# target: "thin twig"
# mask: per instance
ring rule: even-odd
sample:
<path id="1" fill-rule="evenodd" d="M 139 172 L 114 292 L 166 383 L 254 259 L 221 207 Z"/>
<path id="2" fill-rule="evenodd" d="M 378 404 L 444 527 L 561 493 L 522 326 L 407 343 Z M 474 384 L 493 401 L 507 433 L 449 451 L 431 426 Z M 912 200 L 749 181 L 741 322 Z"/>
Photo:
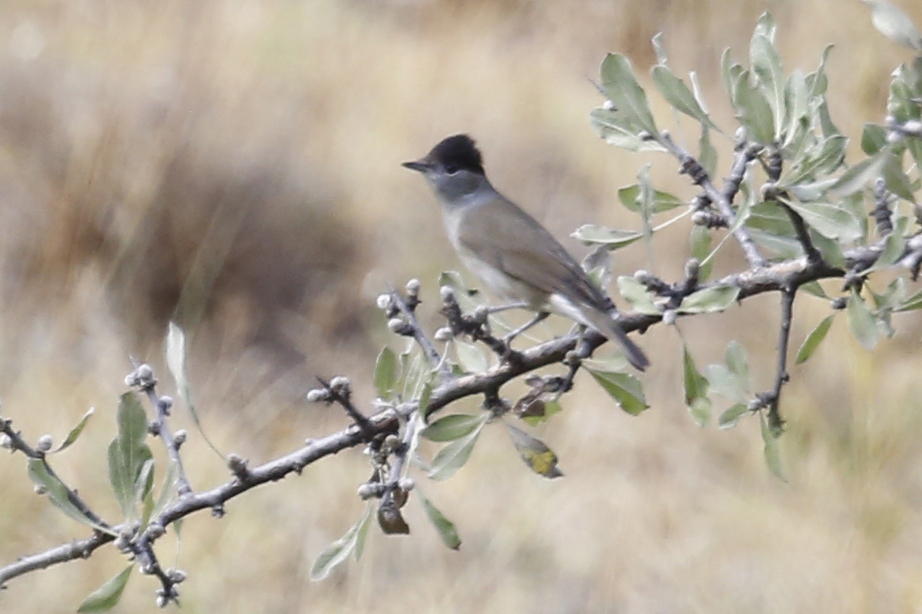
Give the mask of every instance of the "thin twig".
<path id="1" fill-rule="evenodd" d="M 425 333 L 422 327 L 415 316 L 415 308 L 418 302 L 414 301 L 415 304 L 411 306 L 401 295 L 397 290 L 391 290 L 390 295 L 391 299 L 399 312 L 404 318 L 407 324 L 411 327 L 412 335 L 415 340 L 434 369 L 437 369 L 442 379 L 450 378 L 451 374 L 449 367 L 441 358 L 433 343 Z"/>

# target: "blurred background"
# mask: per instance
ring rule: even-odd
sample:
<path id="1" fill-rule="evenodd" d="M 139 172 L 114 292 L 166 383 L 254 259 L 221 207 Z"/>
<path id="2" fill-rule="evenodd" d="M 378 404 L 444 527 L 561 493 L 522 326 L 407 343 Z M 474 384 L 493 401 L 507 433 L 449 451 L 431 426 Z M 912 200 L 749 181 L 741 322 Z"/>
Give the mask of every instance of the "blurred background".
<path id="1" fill-rule="evenodd" d="M 618 205 L 616 193 L 649 161 L 656 186 L 688 199 L 693 193 L 672 159 L 631 155 L 602 144 L 589 127 L 588 112 L 601 101 L 591 82 L 606 51 L 627 53 L 641 75 L 655 62 L 649 38 L 661 30 L 676 72 L 697 71 L 718 124 L 734 130 L 719 78 L 719 55 L 728 46 L 743 61 L 758 14 L 770 9 L 779 23 L 779 49 L 787 69 L 814 70 L 826 43 L 836 43 L 828 65 L 832 117 L 846 134 L 858 136 L 862 122 L 883 120 L 890 71 L 910 56 L 878 34 L 859 0 L 568 0 L 161 0 L 5 1 L 0 8 L 0 387 L 4 413 L 32 441 L 49 432 L 58 443 L 89 406 L 98 411 L 78 444 L 54 459 L 56 469 L 106 518 L 118 518 L 107 484 L 105 445 L 115 432 L 114 411 L 132 356 L 151 361 L 171 393 L 161 356 L 166 323 L 173 317 L 190 333 L 193 389 L 205 427 L 218 446 L 259 463 L 348 424 L 342 413 L 303 401 L 314 375 L 348 374 L 362 403 L 372 398 L 369 374 L 381 344 L 399 348 L 373 304 L 376 293 L 419 277 L 429 326 L 436 326 L 437 273 L 459 265 L 443 239 L 439 210 L 421 179 L 399 167 L 451 133 L 468 132 L 480 142 L 493 183 L 563 238 L 587 221 L 631 229 L 639 223 Z M 418 482 L 462 533 L 461 552 L 445 550 L 414 501 L 409 505 L 410 538 L 386 538 L 373 528 L 363 561 L 349 563 L 321 584 L 307 580 L 313 559 L 356 520 L 364 507 L 354 492 L 370 471 L 358 449 L 315 464 L 299 477 L 251 492 L 229 504 L 223 521 L 202 514 L 186 519 L 181 549 L 171 535 L 157 543 L 162 561 L 190 572 L 180 591 L 185 612 L 646 612 L 922 612 L 922 381 L 918 376 L 919 319 L 895 318 L 900 333 L 870 356 L 852 341 L 842 316 L 813 360 L 793 370 L 782 406 L 788 429 L 781 446 L 788 482 L 773 478 L 764 465 L 757 421 L 749 419 L 730 431 L 696 427 L 683 408 L 680 340 L 661 326 L 640 338 L 654 365 L 643 378 L 652 408 L 637 419 L 620 412 L 590 380 L 582 381 L 541 436 L 559 454 L 566 479 L 546 481 L 528 472 L 499 428 L 487 429 L 468 466 L 446 483 Z M 33 494 L 20 454 L 0 458 L 0 565 L 88 533 Z M 729 312 L 680 322 L 700 367 L 721 359 L 727 340 L 737 338 L 749 349 L 758 390 L 771 385 L 778 297 L 766 295 Z M 72 612 L 86 594 L 122 569 L 125 560 L 109 546 L 86 560 L 15 579 L 0 597 L 3 613 Z M 652 256 L 638 244 L 617 253 L 616 271 L 651 270 L 671 280 L 687 258 L 688 225 L 658 239 Z M 221 462 L 194 433 L 183 451 L 192 483 L 203 490 L 229 478 Z M 116 612 L 154 612 L 154 581 L 135 576 Z M 825 303 L 804 297 L 797 306 L 793 347 L 829 312 Z M 894 0 L 921 25 L 922 6 L 910 0 Z M 742 266 L 734 245 L 727 245 L 723 271 Z M 675 133 L 692 147 L 698 136 L 688 122 Z M 651 94 L 657 116 L 668 125 L 672 113 Z M 456 408 L 475 412 L 477 399 Z M 174 424 L 191 428 L 182 411 Z"/>

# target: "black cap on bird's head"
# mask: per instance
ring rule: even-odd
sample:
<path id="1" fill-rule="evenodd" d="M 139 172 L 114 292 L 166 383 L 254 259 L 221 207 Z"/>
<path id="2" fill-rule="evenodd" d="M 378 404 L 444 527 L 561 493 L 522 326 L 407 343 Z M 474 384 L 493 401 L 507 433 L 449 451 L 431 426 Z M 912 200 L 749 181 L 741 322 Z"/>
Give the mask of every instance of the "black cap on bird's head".
<path id="1" fill-rule="evenodd" d="M 405 167 L 422 172 L 424 172 L 440 167 L 451 173 L 464 170 L 483 175 L 485 174 L 481 153 L 477 148 L 474 140 L 464 133 L 445 138 L 440 142 L 423 158 L 417 161 L 402 163 Z"/>

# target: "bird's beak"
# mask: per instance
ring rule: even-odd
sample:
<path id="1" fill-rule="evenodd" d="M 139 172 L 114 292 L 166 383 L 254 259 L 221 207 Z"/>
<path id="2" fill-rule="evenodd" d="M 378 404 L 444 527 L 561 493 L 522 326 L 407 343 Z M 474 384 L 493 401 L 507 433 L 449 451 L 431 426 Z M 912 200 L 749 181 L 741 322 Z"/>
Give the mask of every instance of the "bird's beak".
<path id="1" fill-rule="evenodd" d="M 428 172 L 432 168 L 432 164 L 424 159 L 415 161 L 411 161 L 402 163 L 402 166 L 412 170 L 424 173 Z"/>

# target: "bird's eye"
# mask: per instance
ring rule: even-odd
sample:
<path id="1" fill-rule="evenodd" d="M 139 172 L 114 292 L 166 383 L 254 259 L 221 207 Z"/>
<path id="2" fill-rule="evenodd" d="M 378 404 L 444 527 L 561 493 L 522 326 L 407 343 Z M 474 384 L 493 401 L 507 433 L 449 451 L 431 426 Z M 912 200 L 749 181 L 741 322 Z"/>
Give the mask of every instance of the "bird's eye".
<path id="1" fill-rule="evenodd" d="M 456 174 L 459 170 L 458 166 L 453 164 L 449 164 L 445 166 L 445 170 L 447 174 L 452 175 Z"/>

